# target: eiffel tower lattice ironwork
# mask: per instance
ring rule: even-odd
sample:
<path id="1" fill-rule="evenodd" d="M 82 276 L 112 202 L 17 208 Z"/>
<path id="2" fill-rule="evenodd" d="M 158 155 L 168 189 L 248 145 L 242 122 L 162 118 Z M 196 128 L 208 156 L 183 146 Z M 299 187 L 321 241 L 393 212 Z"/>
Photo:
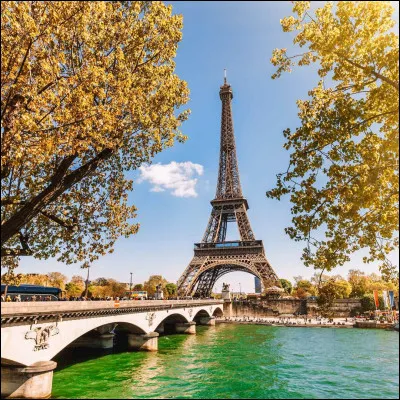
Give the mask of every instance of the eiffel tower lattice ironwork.
<path id="1" fill-rule="evenodd" d="M 264 247 L 261 240 L 256 240 L 247 215 L 248 203 L 242 194 L 236 152 L 231 106 L 231 101 L 233 97 L 233 92 L 225 77 L 224 83 L 219 92 L 222 105 L 220 156 L 218 181 L 215 199 L 211 201 L 212 209 L 209 221 L 201 243 L 195 243 L 194 257 L 178 281 L 177 287 L 179 296 L 209 297 L 216 280 L 225 274 L 234 271 L 243 271 L 248 272 L 260 278 L 264 289 L 274 285 L 280 286 L 278 278 L 265 256 Z M 228 222 L 236 222 L 238 226 L 240 241 L 225 241 Z"/>

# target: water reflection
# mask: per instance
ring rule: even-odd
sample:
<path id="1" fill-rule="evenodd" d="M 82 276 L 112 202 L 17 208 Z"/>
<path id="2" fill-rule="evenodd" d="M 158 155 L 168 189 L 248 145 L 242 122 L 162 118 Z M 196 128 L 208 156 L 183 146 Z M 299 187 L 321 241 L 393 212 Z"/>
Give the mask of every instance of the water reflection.
<path id="1" fill-rule="evenodd" d="M 398 332 L 392 332 L 298 328 L 286 328 L 244 325 L 240 326 L 222 324 L 215 327 L 198 327 L 198 335 L 172 335 L 159 338 L 159 351 L 155 353 L 125 351 L 96 358 L 81 359 L 79 364 L 70 363 L 66 368 L 55 371 L 53 389 L 54 397 L 63 398 L 359 398 L 371 397 L 376 398 L 398 398 Z M 381 372 L 384 366 L 385 374 Z"/>

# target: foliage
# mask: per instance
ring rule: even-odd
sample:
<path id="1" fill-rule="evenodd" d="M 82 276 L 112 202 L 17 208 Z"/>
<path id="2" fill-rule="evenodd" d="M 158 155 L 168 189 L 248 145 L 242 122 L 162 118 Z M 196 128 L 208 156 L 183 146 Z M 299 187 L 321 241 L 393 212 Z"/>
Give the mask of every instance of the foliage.
<path id="1" fill-rule="evenodd" d="M 133 288 L 133 290 L 138 291 L 143 291 L 143 284 L 135 284 Z"/>
<path id="2" fill-rule="evenodd" d="M 292 290 L 292 285 L 290 281 L 286 279 L 281 278 L 280 280 L 281 286 L 285 291 L 287 294 L 291 294 Z"/>
<path id="3" fill-rule="evenodd" d="M 59 272 L 51 272 L 47 274 L 48 280 L 48 285 L 52 287 L 56 287 L 61 289 L 63 290 L 65 289 L 65 285 L 68 279 L 66 276 Z"/>
<path id="4" fill-rule="evenodd" d="M 7 290 L 8 286 L 19 286 L 21 283 L 22 278 L 22 274 L 17 274 L 14 272 L 14 268 L 12 268 L 8 267 L 7 272 L 1 275 L 1 283 L 6 285 L 5 291 L 4 293 L 5 297 L 7 294 Z"/>
<path id="5" fill-rule="evenodd" d="M 317 303 L 321 311 L 321 315 L 330 316 L 332 307 L 336 299 L 347 298 L 351 291 L 351 285 L 347 281 L 340 279 L 331 278 L 325 282 L 319 287 L 318 294 Z"/>
<path id="6" fill-rule="evenodd" d="M 156 291 L 156 286 L 160 284 L 163 290 L 165 296 L 167 293 L 165 289 L 167 282 L 168 284 L 167 280 L 160 275 L 153 275 L 151 276 L 150 276 L 148 281 L 144 282 L 144 290 L 147 291 L 148 296 L 154 296 L 154 295 Z"/>
<path id="7" fill-rule="evenodd" d="M 81 285 L 73 282 L 70 282 L 65 285 L 66 295 L 69 297 L 78 297 L 82 296 L 85 289 L 85 284 Z"/>
<path id="8" fill-rule="evenodd" d="M 165 291 L 168 297 L 175 297 L 177 294 L 177 285 L 174 283 L 167 283 L 165 286 Z"/>
<path id="9" fill-rule="evenodd" d="M 31 273 L 33 274 L 21 274 L 22 276 L 21 280 L 21 284 L 30 284 L 42 286 L 49 286 L 48 281 L 49 283 L 49 279 L 47 275 L 45 274 Z"/>
<path id="10" fill-rule="evenodd" d="M 92 285 L 97 286 L 105 286 L 109 285 L 109 281 L 108 279 L 103 277 L 99 277 L 92 281 Z"/>
<path id="11" fill-rule="evenodd" d="M 352 286 L 352 290 L 350 294 L 350 297 L 354 297 L 359 298 L 363 297 L 367 292 L 368 290 L 368 286 L 369 282 L 368 278 L 362 271 L 354 269 L 351 269 L 348 274 L 348 281 L 351 285 Z"/>
<path id="12" fill-rule="evenodd" d="M 124 297 L 126 289 L 126 284 L 118 282 L 116 280 L 109 278 L 110 279 L 102 278 L 98 278 L 92 282 L 89 286 L 88 290 L 92 297 L 99 297 L 103 298 L 108 297 Z"/>
<path id="13" fill-rule="evenodd" d="M 132 190 L 132 181 L 125 177 L 125 172 L 136 168 L 144 162 L 150 162 L 154 155 L 178 141 L 186 140 L 179 130 L 189 111 L 177 112 L 178 108 L 188 101 L 188 86 L 174 72 L 177 46 L 182 36 L 182 16 L 172 14 L 172 6 L 157 2 L 106 1 L 102 2 L 62 1 L 4 1 L 1 7 L 1 200 L 2 218 L 1 247 L 4 266 L 15 266 L 20 255 L 30 255 L 42 259 L 58 256 L 58 260 L 66 263 L 81 262 L 84 266 L 113 249 L 114 242 L 121 235 L 126 237 L 137 232 L 139 224 L 132 224 L 136 208 L 128 203 L 128 192 Z"/>
<path id="14" fill-rule="evenodd" d="M 293 296 L 301 298 L 305 298 L 311 296 L 315 296 L 317 293 L 316 287 L 309 281 L 304 279 L 298 279 L 297 278 L 295 287 L 293 293 L 292 291 Z"/>
<path id="15" fill-rule="evenodd" d="M 266 193 L 268 197 L 279 199 L 289 193 L 292 204 L 293 226 L 286 228 L 286 233 L 295 241 L 307 241 L 302 255 L 305 265 L 328 271 L 349 261 L 352 253 L 363 248 L 368 249 L 368 256 L 364 257 L 364 262 L 378 261 L 383 274 L 392 278 L 399 273 L 387 257 L 398 245 L 398 155 L 398 140 L 399 62 L 398 35 L 393 29 L 395 22 L 392 17 L 394 9 L 389 2 L 326 2 L 323 7 L 310 12 L 310 2 L 296 1 L 293 8 L 294 15 L 280 21 L 285 32 L 295 32 L 294 43 L 307 49 L 303 54 L 288 56 L 285 49 L 275 49 L 270 62 L 279 68 L 272 77 L 276 78 L 296 64 L 300 66 L 317 63 L 320 80 L 315 88 L 309 91 L 309 100 L 298 100 L 299 116 L 302 125 L 293 132 L 289 128 L 283 132 L 286 139 L 285 149 L 291 150 L 289 167 L 285 173 L 277 175 L 277 186 Z"/>
<path id="16" fill-rule="evenodd" d="M 360 298 L 367 294 L 371 294 L 375 290 L 381 291 L 386 290 L 392 290 L 398 293 L 398 280 L 394 280 L 388 281 L 383 279 L 383 277 L 373 273 L 368 275 L 359 270 L 349 270 L 348 280 L 352 287 L 352 291 L 349 297 L 356 297 Z"/>
<path id="17" fill-rule="evenodd" d="M 376 307 L 374 298 L 373 294 L 366 294 L 360 299 L 362 311 L 372 311 L 376 310 Z M 383 310 L 384 309 L 384 305 L 383 296 L 378 296 L 379 304 L 379 309 Z"/>
<path id="18" fill-rule="evenodd" d="M 72 296 L 73 297 L 79 297 L 83 295 L 86 287 L 84 278 L 80 276 L 75 275 L 71 277 L 71 281 L 65 285 L 65 287 L 66 293 L 68 297 Z"/>

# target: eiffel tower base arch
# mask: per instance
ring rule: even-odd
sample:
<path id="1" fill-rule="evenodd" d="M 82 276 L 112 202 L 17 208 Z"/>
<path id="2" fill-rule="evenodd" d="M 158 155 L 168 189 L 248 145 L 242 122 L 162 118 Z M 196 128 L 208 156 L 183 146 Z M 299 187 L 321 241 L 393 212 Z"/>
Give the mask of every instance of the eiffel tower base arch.
<path id="1" fill-rule="evenodd" d="M 195 255 L 189 264 L 178 283 L 178 296 L 210 297 L 213 287 L 218 279 L 225 274 L 236 271 L 240 271 L 247 272 L 259 278 L 264 290 L 269 287 L 277 284 L 278 279 L 275 273 L 272 269 L 262 250 L 252 252 L 240 253 L 241 245 L 233 250 L 229 249 L 224 250 L 220 249 L 217 254 L 213 254 Z M 234 254 L 235 251 L 240 254 Z M 248 251 L 253 249 L 245 249 Z"/>

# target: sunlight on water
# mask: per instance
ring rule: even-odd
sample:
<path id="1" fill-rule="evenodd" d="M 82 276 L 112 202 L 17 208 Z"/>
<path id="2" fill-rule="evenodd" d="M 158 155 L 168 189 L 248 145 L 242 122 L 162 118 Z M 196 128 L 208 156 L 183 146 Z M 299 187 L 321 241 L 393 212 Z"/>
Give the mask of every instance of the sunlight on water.
<path id="1" fill-rule="evenodd" d="M 391 331 L 346 329 L 291 328 L 244 325 L 221 325 L 213 328 L 197 327 L 197 335 L 175 335 L 160 337 L 158 353 L 134 352 L 122 352 L 105 355 L 82 355 L 82 350 L 78 352 L 65 351 L 55 360 L 60 364 L 54 374 L 53 398 L 228 398 L 232 399 L 247 398 L 399 398 L 399 337 L 397 332 Z"/>

